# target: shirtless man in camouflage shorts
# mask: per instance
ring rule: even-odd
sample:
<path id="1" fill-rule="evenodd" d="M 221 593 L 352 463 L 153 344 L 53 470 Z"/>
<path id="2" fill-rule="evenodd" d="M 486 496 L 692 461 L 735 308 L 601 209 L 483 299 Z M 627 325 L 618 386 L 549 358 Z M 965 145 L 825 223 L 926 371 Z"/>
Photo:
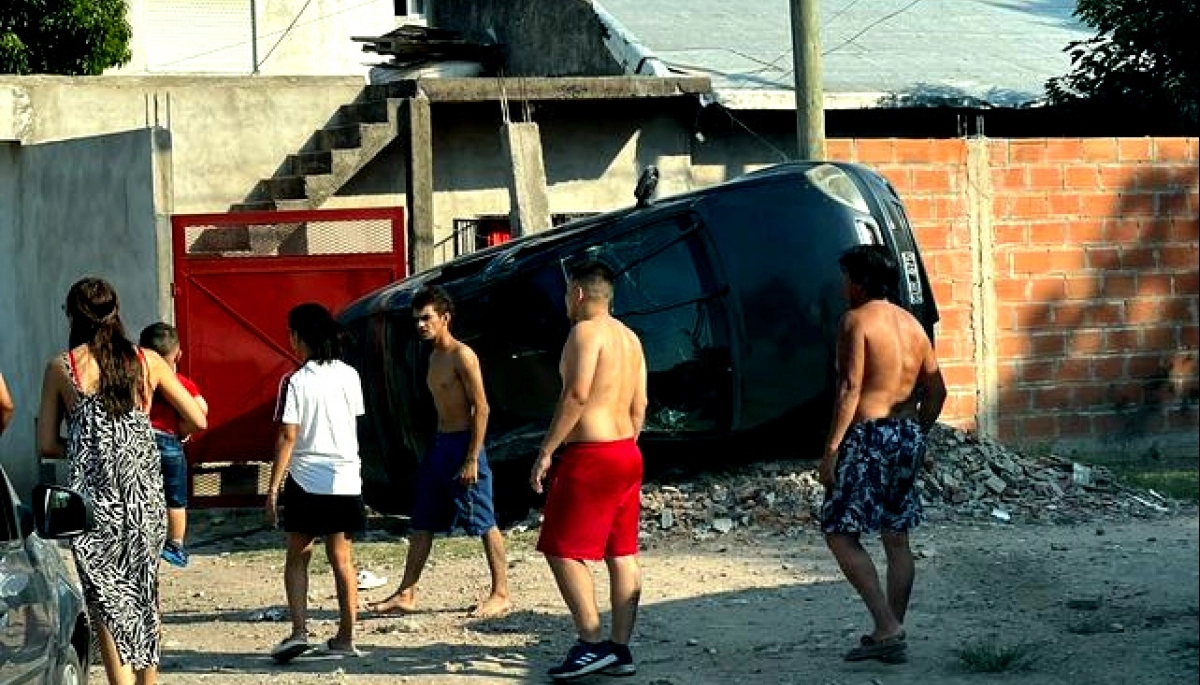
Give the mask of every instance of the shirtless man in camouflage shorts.
<path id="1" fill-rule="evenodd" d="M 904 621 L 915 574 L 908 533 L 923 517 L 914 485 L 925 456 L 925 435 L 939 417 L 947 392 L 929 336 L 914 315 L 887 300 L 900 280 L 891 252 L 879 245 L 864 245 L 849 249 L 840 259 L 851 307 L 841 321 L 838 344 L 838 377 L 834 414 L 819 474 L 827 492 L 820 519 L 827 543 L 845 576 L 864 601 L 874 621 L 874 630 L 844 657 L 852 661 L 875 659 L 893 663 L 907 660 Z M 886 593 L 882 587 L 874 564 L 860 542 L 860 534 L 879 531 L 887 559 Z"/>

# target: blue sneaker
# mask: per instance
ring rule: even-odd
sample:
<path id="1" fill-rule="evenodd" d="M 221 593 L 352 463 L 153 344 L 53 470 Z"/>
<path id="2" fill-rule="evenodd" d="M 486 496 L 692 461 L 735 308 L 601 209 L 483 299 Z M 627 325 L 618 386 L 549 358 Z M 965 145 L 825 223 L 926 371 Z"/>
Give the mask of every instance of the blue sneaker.
<path id="1" fill-rule="evenodd" d="M 608 643 L 590 643 L 579 640 L 569 651 L 562 664 L 547 671 L 548 675 L 555 680 L 570 680 L 599 671 L 614 663 L 617 659 L 610 648 Z"/>
<path id="2" fill-rule="evenodd" d="M 606 644 L 615 658 L 615 661 L 601 670 L 600 673 L 609 676 L 631 676 L 636 674 L 637 668 L 628 645 L 619 644 L 609 640 Z"/>
<path id="3" fill-rule="evenodd" d="M 170 564 L 179 568 L 186 568 L 189 563 L 189 556 L 183 546 L 172 541 L 168 541 L 165 545 L 161 553 L 161 557 Z"/>

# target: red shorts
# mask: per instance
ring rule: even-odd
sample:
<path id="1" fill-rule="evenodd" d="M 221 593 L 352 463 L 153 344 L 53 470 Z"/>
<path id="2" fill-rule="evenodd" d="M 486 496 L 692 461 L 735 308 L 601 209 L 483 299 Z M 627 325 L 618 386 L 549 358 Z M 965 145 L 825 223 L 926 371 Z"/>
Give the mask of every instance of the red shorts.
<path id="1" fill-rule="evenodd" d="M 638 551 L 640 508 L 640 492 L 643 473 L 642 454 L 633 438 L 615 441 L 570 443 L 564 447 L 552 468 L 544 517 L 537 545 L 537 550 L 549 556 L 569 559 L 600 560 L 605 558 L 635 555 Z"/>

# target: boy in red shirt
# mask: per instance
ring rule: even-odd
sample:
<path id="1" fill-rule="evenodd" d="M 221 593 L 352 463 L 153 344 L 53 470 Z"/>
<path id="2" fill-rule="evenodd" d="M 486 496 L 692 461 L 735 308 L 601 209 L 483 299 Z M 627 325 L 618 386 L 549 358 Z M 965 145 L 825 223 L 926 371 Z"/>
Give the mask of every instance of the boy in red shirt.
<path id="1" fill-rule="evenodd" d="M 184 546 L 187 518 L 186 513 L 188 486 L 187 463 L 182 443 L 188 437 L 180 435 L 179 416 L 170 404 L 164 401 L 154 401 L 151 406 L 150 417 L 161 459 L 165 495 L 168 514 L 168 529 L 167 540 L 160 556 L 172 565 L 182 568 L 188 565 L 189 558 Z M 208 406 L 195 383 L 177 371 L 178 360 L 182 355 L 177 331 L 174 326 L 160 321 L 147 327 L 140 334 L 139 344 L 158 353 L 176 372 L 177 378 L 195 399 L 207 416 Z"/>

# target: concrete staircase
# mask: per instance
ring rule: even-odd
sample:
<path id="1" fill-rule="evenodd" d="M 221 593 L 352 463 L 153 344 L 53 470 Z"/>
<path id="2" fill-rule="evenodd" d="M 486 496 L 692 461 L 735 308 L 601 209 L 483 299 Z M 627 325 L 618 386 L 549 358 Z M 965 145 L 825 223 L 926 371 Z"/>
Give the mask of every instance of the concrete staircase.
<path id="1" fill-rule="evenodd" d="M 289 155 L 273 177 L 259 181 L 244 201 L 231 206 L 230 211 L 250 211 L 318 208 L 385 148 L 398 135 L 397 113 L 401 100 L 389 97 L 386 89 L 368 87 L 363 100 L 341 106 L 325 127 L 314 134 L 296 154 Z"/>

